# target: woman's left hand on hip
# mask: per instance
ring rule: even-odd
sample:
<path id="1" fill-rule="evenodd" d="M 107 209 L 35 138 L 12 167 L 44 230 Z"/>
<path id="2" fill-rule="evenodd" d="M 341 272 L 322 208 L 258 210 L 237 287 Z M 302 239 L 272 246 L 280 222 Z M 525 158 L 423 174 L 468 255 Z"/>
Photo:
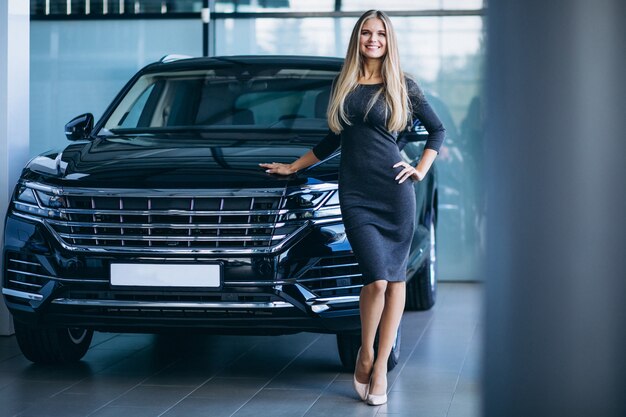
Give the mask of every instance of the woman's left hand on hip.
<path id="1" fill-rule="evenodd" d="M 401 185 L 408 177 L 415 181 L 420 181 L 424 178 L 424 174 L 419 171 L 413 166 L 404 161 L 400 161 L 393 166 L 392 168 L 403 167 L 403 169 L 395 178 Z"/>

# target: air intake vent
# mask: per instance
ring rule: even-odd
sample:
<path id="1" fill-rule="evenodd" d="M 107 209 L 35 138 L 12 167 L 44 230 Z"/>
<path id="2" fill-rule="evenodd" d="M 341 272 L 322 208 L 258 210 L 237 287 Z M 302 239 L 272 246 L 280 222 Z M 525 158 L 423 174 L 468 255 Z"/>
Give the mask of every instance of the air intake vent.
<path id="1" fill-rule="evenodd" d="M 353 255 L 347 256 L 320 258 L 315 264 L 304 272 L 305 273 L 296 280 L 311 291 L 321 297 L 336 296 L 355 295 L 359 295 L 363 282 L 362 275 L 359 269 L 358 264 Z"/>
<path id="2" fill-rule="evenodd" d="M 9 253 L 6 260 L 6 273 L 4 287 L 24 292 L 36 293 L 53 277 L 49 276 L 41 264 L 33 256 L 15 253 Z"/>

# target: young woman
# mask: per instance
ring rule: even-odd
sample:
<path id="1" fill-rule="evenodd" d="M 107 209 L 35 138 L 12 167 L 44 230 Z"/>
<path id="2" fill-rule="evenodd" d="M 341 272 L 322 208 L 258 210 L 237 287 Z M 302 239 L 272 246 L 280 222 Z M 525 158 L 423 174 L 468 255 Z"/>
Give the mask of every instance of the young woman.
<path id="1" fill-rule="evenodd" d="M 405 303 L 405 286 L 407 261 L 414 228 L 415 197 L 412 181 L 421 181 L 431 167 L 445 136 L 445 130 L 414 81 L 404 75 L 400 66 L 396 35 L 388 17 L 383 11 L 371 10 L 361 16 L 354 27 L 343 67 L 333 86 L 327 113 L 330 132 L 318 145 L 291 164 L 273 163 L 260 164 L 269 173 L 288 175 L 326 158 L 341 145 L 339 184 L 339 199 L 347 236 L 363 275 L 364 283 L 360 296 L 360 311 L 362 330 L 361 348 L 357 357 L 354 378 L 354 386 L 361 399 L 374 406 L 387 402 L 387 362 L 395 339 Z M 403 161 L 397 143 L 398 133 L 406 129 L 414 119 L 419 119 L 429 134 L 422 157 L 416 167 Z M 374 342 L 377 330 L 379 334 L 378 352 L 375 357 Z"/>

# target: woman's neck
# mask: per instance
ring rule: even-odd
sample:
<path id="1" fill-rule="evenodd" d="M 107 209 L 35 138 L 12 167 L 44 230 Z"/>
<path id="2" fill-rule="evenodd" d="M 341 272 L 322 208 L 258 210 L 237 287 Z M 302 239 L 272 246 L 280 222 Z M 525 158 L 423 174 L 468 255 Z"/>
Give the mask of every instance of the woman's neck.
<path id="1" fill-rule="evenodd" d="M 369 59 L 364 62 L 362 74 L 359 79 L 359 82 L 364 83 L 382 82 L 382 62 L 377 59 Z"/>

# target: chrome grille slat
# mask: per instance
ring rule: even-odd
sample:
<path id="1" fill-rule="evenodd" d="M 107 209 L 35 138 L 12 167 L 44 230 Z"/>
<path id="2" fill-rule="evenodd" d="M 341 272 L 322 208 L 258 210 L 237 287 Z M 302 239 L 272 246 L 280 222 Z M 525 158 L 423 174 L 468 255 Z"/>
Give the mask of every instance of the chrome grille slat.
<path id="1" fill-rule="evenodd" d="M 41 285 L 24 282 L 15 280 L 9 280 L 9 284 L 10 283 L 18 285 L 22 285 L 34 288 L 35 289 L 39 289 L 43 287 Z"/>
<path id="2" fill-rule="evenodd" d="M 348 286 L 330 287 L 327 287 L 316 290 L 319 293 L 323 293 L 327 291 L 334 291 L 341 290 L 354 289 L 362 287 L 362 285 L 352 285 Z"/>
<path id="3" fill-rule="evenodd" d="M 54 279 L 54 277 L 47 275 L 38 274 L 30 272 L 17 270 L 9 268 L 7 268 L 7 272 L 11 272 L 12 273 L 35 277 L 39 278 Z"/>
<path id="4" fill-rule="evenodd" d="M 190 215 L 197 216 L 227 216 L 256 215 L 279 215 L 289 213 L 300 213 L 310 211 L 305 209 L 291 210 L 287 209 L 265 210 L 222 210 L 193 210 L 195 211 L 178 209 L 166 210 L 134 210 L 126 209 L 122 210 L 106 209 L 87 209 L 65 208 L 54 209 L 63 214 L 79 214 L 121 215 L 140 215 L 144 216 L 159 215 L 175 215 L 186 216 Z M 26 205 L 26 203 L 19 203 Z"/>
<path id="5" fill-rule="evenodd" d="M 183 229 L 209 229 L 230 228 L 234 229 L 241 228 L 264 228 L 283 227 L 292 224 L 287 222 L 273 223 L 224 223 L 220 224 L 186 223 L 126 223 L 114 223 L 96 222 L 98 223 L 86 222 L 63 221 L 55 220 L 48 220 L 49 224 L 68 227 L 88 227 L 111 228 L 124 228 L 128 229 L 137 228 L 160 228 Z M 302 222 L 298 222 L 293 224 L 298 226 Z"/>
<path id="6" fill-rule="evenodd" d="M 132 235 L 128 235 L 120 236 L 99 234 L 97 237 L 89 235 L 58 233 L 62 238 L 67 239 L 71 238 L 85 240 L 96 239 L 104 240 L 121 241 L 125 240 L 132 241 L 146 241 L 150 240 L 155 241 L 204 241 L 208 242 L 219 241 L 269 241 L 283 239 L 287 236 L 286 235 L 264 236 L 229 236 L 225 235 L 217 236 L 199 236 L 177 235 L 154 235 L 150 236 Z"/>
<path id="7" fill-rule="evenodd" d="M 39 263 L 26 261 L 9 258 L 9 262 L 12 262 L 20 264 L 29 265 L 33 266 L 40 267 L 40 265 Z"/>
<path id="8" fill-rule="evenodd" d="M 307 282 L 321 281 L 328 280 L 333 280 L 345 278 L 351 278 L 363 276 L 360 274 L 348 274 L 346 275 L 334 275 L 327 277 L 320 277 L 301 279 L 299 279 L 296 281 L 300 283 Z"/>
<path id="9" fill-rule="evenodd" d="M 325 269 L 334 268 L 349 267 L 358 266 L 358 263 L 354 262 L 356 263 L 339 264 L 335 265 L 316 265 L 308 269 L 310 270 L 314 270 Z"/>

